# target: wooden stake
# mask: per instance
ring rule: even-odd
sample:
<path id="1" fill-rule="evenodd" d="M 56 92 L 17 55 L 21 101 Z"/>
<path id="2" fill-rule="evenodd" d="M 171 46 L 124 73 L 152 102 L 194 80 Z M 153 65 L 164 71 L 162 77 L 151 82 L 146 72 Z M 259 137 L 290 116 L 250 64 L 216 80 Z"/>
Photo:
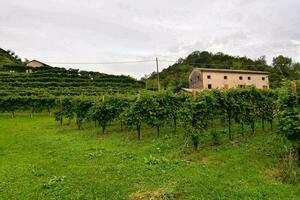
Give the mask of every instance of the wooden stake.
<path id="1" fill-rule="evenodd" d="M 157 81 L 158 87 L 158 91 L 160 91 L 160 85 L 159 72 L 158 59 L 156 56 L 156 60 L 157 74 Z"/>

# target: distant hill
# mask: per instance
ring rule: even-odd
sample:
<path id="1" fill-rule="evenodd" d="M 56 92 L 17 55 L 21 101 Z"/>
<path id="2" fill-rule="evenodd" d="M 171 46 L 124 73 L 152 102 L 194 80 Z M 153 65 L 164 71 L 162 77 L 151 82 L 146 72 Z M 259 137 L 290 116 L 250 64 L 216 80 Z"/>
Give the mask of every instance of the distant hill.
<path id="1" fill-rule="evenodd" d="M 3 50 L 5 49 L 0 48 L 0 67 L 6 65 L 23 65 L 22 61 L 17 55 L 16 56 L 14 52 L 8 50 L 8 51 Z"/>
<path id="2" fill-rule="evenodd" d="M 292 59 L 283 56 L 279 56 L 273 59 L 273 63 L 272 66 L 268 65 L 266 61 L 264 56 L 254 60 L 246 57 L 233 56 L 222 53 L 216 53 L 216 54 L 205 51 L 194 51 L 185 58 L 181 58 L 174 64 L 165 69 L 160 72 L 160 83 L 163 88 L 170 88 L 179 89 L 183 87 L 188 87 L 188 77 L 193 68 L 197 67 L 212 68 L 235 69 L 250 70 L 265 71 L 270 72 L 269 78 L 270 80 L 270 86 L 273 88 L 279 87 L 284 79 L 289 79 L 291 80 L 300 78 L 299 74 L 300 64 L 298 63 L 292 63 Z M 154 71 L 147 80 L 147 87 L 151 89 L 151 88 L 155 88 L 157 84 L 156 79 L 157 79 L 157 75 Z"/>

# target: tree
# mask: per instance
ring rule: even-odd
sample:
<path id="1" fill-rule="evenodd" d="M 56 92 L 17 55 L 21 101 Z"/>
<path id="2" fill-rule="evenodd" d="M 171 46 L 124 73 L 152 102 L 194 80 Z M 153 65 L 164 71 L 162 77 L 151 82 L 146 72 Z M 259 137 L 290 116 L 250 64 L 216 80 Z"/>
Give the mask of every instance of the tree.
<path id="1" fill-rule="evenodd" d="M 241 89 L 237 89 L 235 90 L 231 90 L 231 95 L 232 95 L 234 99 L 234 104 L 231 106 L 232 110 L 234 121 L 241 125 L 241 133 L 243 137 L 244 135 L 244 127 L 246 119 L 246 109 L 245 111 L 247 99 L 244 98 L 244 94 L 249 92 L 248 91 L 248 90 Z"/>
<path id="2" fill-rule="evenodd" d="M 286 93 L 281 94 L 278 103 L 278 107 L 279 113 L 278 111 L 279 119 L 279 134 L 280 134 L 284 137 L 291 142 L 298 155 L 298 164 L 300 167 L 300 123 L 299 110 L 297 106 L 297 94 L 288 92 Z"/>
<path id="3" fill-rule="evenodd" d="M 5 97 L 1 99 L 0 104 L 0 110 L 2 110 L 4 112 L 9 112 L 11 113 L 11 117 L 14 118 L 15 116 L 15 112 L 23 106 L 20 103 L 20 101 L 21 97 L 15 96 L 8 96 L 10 97 Z"/>
<path id="4" fill-rule="evenodd" d="M 207 117 L 209 114 L 209 110 L 207 109 L 207 105 L 206 98 L 200 95 L 200 96 L 195 97 L 197 98 L 195 99 L 190 98 L 185 102 L 180 114 L 181 120 L 183 124 L 185 129 L 186 137 L 191 139 L 192 143 L 193 143 L 194 151 L 197 151 L 199 146 L 200 139 L 204 132 L 208 128 L 209 124 L 209 121 Z"/>
<path id="5" fill-rule="evenodd" d="M 73 102 L 71 98 L 65 97 L 60 97 L 57 101 L 58 108 L 54 114 L 55 116 L 55 120 L 60 122 L 61 127 L 63 124 L 63 119 L 65 118 L 69 119 L 69 121 L 74 117 L 73 110 Z"/>
<path id="6" fill-rule="evenodd" d="M 148 96 L 148 98 L 143 98 L 143 99 L 148 106 L 147 112 L 145 113 L 146 117 L 147 124 L 156 127 L 157 133 L 157 137 L 160 137 L 160 127 L 164 125 L 167 120 L 168 115 L 167 114 L 166 105 L 164 99 L 164 97 L 162 93 L 159 94 L 154 96 Z"/>
<path id="7" fill-rule="evenodd" d="M 138 140 L 141 140 L 142 138 L 141 127 L 143 122 L 146 122 L 147 120 L 148 105 L 146 99 L 145 101 L 146 96 L 141 96 L 143 97 L 138 96 L 137 98 L 125 112 L 123 116 L 124 118 L 125 124 L 130 127 L 135 127 L 137 132 L 137 136 Z"/>
<path id="8" fill-rule="evenodd" d="M 259 107 L 257 103 L 257 99 L 259 95 L 258 90 L 253 87 L 244 92 L 245 112 L 245 123 L 251 126 L 252 134 L 256 133 L 255 132 L 255 123 L 259 115 L 258 107 Z"/>
<path id="9" fill-rule="evenodd" d="M 224 93 L 224 96 L 222 96 L 222 101 L 221 105 L 225 112 L 224 111 L 227 120 L 228 126 L 228 135 L 230 140 L 234 139 L 233 138 L 232 135 L 231 125 L 232 127 L 232 121 L 234 118 L 234 109 L 236 105 L 235 104 L 235 90 L 229 90 L 228 92 Z"/>
<path id="10" fill-rule="evenodd" d="M 110 98 L 109 99 L 110 103 L 113 105 L 114 109 L 113 111 L 115 116 L 119 119 L 121 127 L 121 131 L 123 131 L 123 127 L 124 119 L 122 115 L 126 108 L 130 106 L 131 100 L 132 99 L 122 96 L 114 96 Z"/>
<path id="11" fill-rule="evenodd" d="M 56 100 L 55 97 L 51 96 L 46 96 L 48 97 L 43 97 L 42 100 L 42 104 L 45 109 L 46 109 L 50 116 L 51 116 L 51 110 L 55 107 L 57 102 L 54 100 Z"/>
<path id="12" fill-rule="evenodd" d="M 43 109 L 43 105 L 42 98 L 37 96 L 30 96 L 25 98 L 24 97 L 23 102 L 26 107 L 26 109 L 30 111 L 30 117 L 32 118 L 36 112 L 41 112 Z"/>
<path id="13" fill-rule="evenodd" d="M 102 129 L 102 133 L 105 133 L 105 130 L 108 124 L 113 121 L 116 117 L 117 116 L 116 113 L 113 103 L 111 101 L 102 99 L 104 100 L 99 102 L 95 102 L 89 110 L 89 114 L 90 118 L 94 119 L 100 125 Z"/>
<path id="14" fill-rule="evenodd" d="M 173 125 L 173 129 L 176 134 L 177 126 L 177 122 L 179 117 L 179 113 L 183 105 L 187 98 L 187 96 L 183 94 L 177 93 L 173 93 L 170 91 L 168 91 L 163 94 L 163 98 L 165 109 L 167 116 Z"/>
<path id="15" fill-rule="evenodd" d="M 262 127 L 263 131 L 265 128 L 264 123 L 265 121 L 269 122 L 271 129 L 273 128 L 273 120 L 275 115 L 276 103 L 277 96 L 275 92 L 270 90 L 264 90 L 260 92 L 262 97 L 260 102 L 259 103 L 259 112 L 261 117 Z"/>
<path id="16" fill-rule="evenodd" d="M 74 109 L 73 109 L 75 114 L 76 122 L 77 126 L 79 130 L 81 129 L 83 120 L 88 118 L 88 114 L 89 110 L 92 105 L 92 101 L 89 99 L 84 98 L 80 97 L 76 97 L 74 101 Z"/>
<path id="17" fill-rule="evenodd" d="M 275 70 L 280 73 L 283 78 L 289 78 L 291 73 L 292 59 L 287 57 L 285 57 L 281 55 L 273 58 L 273 62 L 272 64 Z"/>

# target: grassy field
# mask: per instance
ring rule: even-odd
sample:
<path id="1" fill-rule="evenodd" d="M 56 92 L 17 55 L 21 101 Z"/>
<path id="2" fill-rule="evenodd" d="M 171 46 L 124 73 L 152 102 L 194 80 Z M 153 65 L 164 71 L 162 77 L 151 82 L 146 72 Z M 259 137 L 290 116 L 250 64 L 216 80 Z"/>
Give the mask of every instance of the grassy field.
<path id="1" fill-rule="evenodd" d="M 77 130 L 75 125 L 59 127 L 52 117 L 41 115 L 30 118 L 24 114 L 20 114 L 14 119 L 10 119 L 8 115 L 1 114 L 0 122 L 0 199 L 152 199 L 300 199 L 300 185 L 283 184 L 278 177 L 281 171 L 283 152 L 282 144 L 275 134 L 269 132 L 257 134 L 246 139 L 230 142 L 223 138 L 221 145 L 212 146 L 208 143 L 202 147 L 199 152 L 191 152 L 192 147 L 187 148 L 180 129 L 177 135 L 173 135 L 170 129 L 164 128 L 160 139 L 155 138 L 155 129 L 143 129 L 144 137 L 142 141 L 138 142 L 134 131 L 128 130 L 121 132 L 118 123 L 114 123 L 108 130 L 107 134 L 100 134 L 100 129 L 93 128 L 91 124 L 84 124 L 84 130 Z"/>

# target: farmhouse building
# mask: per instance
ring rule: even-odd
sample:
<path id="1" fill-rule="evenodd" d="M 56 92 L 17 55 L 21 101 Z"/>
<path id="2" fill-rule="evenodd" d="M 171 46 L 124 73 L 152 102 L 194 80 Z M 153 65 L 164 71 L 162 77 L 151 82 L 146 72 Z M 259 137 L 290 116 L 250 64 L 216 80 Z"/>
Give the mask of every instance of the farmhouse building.
<path id="1" fill-rule="evenodd" d="M 241 70 L 222 69 L 200 68 L 195 68 L 191 73 L 189 77 L 189 88 L 192 89 L 202 90 L 205 89 L 220 89 L 241 88 L 245 88 L 249 86 L 254 86 L 259 89 L 268 89 L 269 87 L 268 72 L 259 71 Z"/>
<path id="2" fill-rule="evenodd" d="M 26 64 L 26 66 L 35 68 L 42 67 L 47 67 L 48 65 L 39 61 L 35 60 L 33 60 L 29 62 Z"/>

